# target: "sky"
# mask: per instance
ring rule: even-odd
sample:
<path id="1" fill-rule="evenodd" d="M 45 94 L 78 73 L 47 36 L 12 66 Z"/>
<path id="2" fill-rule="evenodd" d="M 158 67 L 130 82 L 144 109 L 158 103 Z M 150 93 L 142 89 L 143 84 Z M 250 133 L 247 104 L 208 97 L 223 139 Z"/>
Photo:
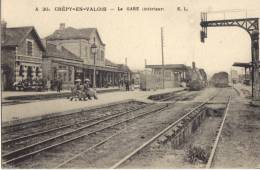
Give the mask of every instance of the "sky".
<path id="1" fill-rule="evenodd" d="M 260 17 L 260 0 L 165 0 L 67 0 L 2 0 L 1 18 L 7 22 L 7 27 L 31 26 L 35 27 L 39 35 L 43 38 L 49 35 L 59 28 L 59 23 L 64 23 L 68 26 L 79 28 L 96 27 L 103 41 L 106 45 L 106 50 L 105 55 L 107 59 L 117 63 L 125 63 L 125 58 L 127 58 L 127 65 L 132 69 L 144 69 L 145 59 L 147 60 L 147 64 L 162 64 L 161 45 L 161 27 L 163 27 L 164 36 L 164 56 L 165 64 L 182 64 L 191 65 L 191 61 L 195 61 L 197 67 L 204 68 L 208 74 L 220 71 L 230 71 L 233 62 L 250 62 L 251 56 L 251 49 L 250 38 L 247 32 L 240 28 L 236 27 L 226 27 L 208 28 L 208 37 L 203 44 L 200 41 L 200 12 L 204 11 L 208 11 L 208 20 L 253 17 Z M 60 7 L 106 7 L 108 11 L 54 11 Z M 140 10 L 143 7 L 151 7 L 163 8 L 163 11 L 144 11 Z M 140 7 L 138 11 L 128 11 L 126 7 Z M 41 11 L 45 6 L 51 11 Z M 118 7 L 123 8 L 123 11 L 117 11 Z M 238 69 L 239 73 L 243 73 L 241 69 Z M 40 11 L 35 11 L 37 7 Z M 225 14 L 221 11 L 226 11 Z"/>

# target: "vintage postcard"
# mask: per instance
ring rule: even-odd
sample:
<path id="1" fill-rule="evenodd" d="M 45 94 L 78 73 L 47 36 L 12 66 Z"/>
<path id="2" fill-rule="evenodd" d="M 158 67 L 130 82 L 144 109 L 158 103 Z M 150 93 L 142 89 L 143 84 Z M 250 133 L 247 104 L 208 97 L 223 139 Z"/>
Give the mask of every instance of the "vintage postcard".
<path id="1" fill-rule="evenodd" d="M 239 168 L 260 168 L 260 100 L 259 33 L 260 0 L 105 0 L 1 0 L 1 168 L 6 169 L 127 169 L 150 169 Z"/>

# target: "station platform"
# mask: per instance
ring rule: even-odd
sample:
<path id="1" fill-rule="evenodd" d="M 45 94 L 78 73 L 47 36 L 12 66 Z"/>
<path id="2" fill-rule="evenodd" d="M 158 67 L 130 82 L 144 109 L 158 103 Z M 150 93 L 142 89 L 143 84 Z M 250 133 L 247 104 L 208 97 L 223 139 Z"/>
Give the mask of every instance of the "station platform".
<path id="1" fill-rule="evenodd" d="M 72 93 L 71 92 L 70 90 L 62 90 L 61 92 L 53 91 L 34 92 L 32 91 L 6 91 L 2 92 L 2 96 L 3 102 L 8 102 L 8 100 L 43 100 L 50 99 L 63 98 L 68 96 Z M 102 93 L 118 91 L 121 90 L 117 87 L 111 87 L 107 88 L 98 88 L 96 89 L 97 93 Z"/>
<path id="2" fill-rule="evenodd" d="M 49 115 L 54 114 L 59 114 L 63 112 L 74 112 L 86 109 L 92 107 L 96 106 L 105 105 L 109 103 L 118 102 L 126 100 L 137 100 L 147 102 L 152 102 L 146 98 L 149 96 L 156 94 L 171 92 L 181 90 L 184 88 L 170 88 L 168 89 L 161 89 L 154 91 L 142 91 L 138 90 L 130 91 L 118 91 L 110 93 L 102 93 L 98 94 L 98 100 L 76 101 L 71 101 L 67 98 L 48 100 L 42 100 L 29 103 L 25 103 L 13 105 L 7 105 L 2 106 L 2 123 L 15 121 L 19 121 L 21 119 L 36 117 Z"/>

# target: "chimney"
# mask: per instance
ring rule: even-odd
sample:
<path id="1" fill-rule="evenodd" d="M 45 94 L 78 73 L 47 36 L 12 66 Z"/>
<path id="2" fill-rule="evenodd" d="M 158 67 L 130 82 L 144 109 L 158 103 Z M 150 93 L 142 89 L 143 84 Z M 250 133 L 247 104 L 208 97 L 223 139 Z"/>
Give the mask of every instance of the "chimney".
<path id="1" fill-rule="evenodd" d="M 6 35 L 6 31 L 7 23 L 5 21 L 1 21 L 1 42 L 4 42 Z"/>
<path id="2" fill-rule="evenodd" d="M 60 30 L 64 30 L 65 28 L 65 23 L 60 23 Z"/>
<path id="3" fill-rule="evenodd" d="M 194 61 L 192 63 L 192 69 L 196 69 L 196 65 Z"/>

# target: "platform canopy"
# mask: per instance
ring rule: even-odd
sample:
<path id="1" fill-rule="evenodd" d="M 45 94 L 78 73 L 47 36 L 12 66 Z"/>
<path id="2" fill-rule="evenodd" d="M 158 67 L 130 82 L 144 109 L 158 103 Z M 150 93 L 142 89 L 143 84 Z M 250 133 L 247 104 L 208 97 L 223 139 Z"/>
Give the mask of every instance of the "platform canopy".
<path id="1" fill-rule="evenodd" d="M 252 64 L 250 63 L 244 63 L 236 62 L 231 66 L 240 67 L 248 68 L 252 67 Z"/>
<path id="2" fill-rule="evenodd" d="M 235 62 L 232 66 L 238 67 L 251 68 L 252 67 L 252 63 L 251 62 L 247 63 Z M 260 60 L 259 63 L 260 65 Z"/>

